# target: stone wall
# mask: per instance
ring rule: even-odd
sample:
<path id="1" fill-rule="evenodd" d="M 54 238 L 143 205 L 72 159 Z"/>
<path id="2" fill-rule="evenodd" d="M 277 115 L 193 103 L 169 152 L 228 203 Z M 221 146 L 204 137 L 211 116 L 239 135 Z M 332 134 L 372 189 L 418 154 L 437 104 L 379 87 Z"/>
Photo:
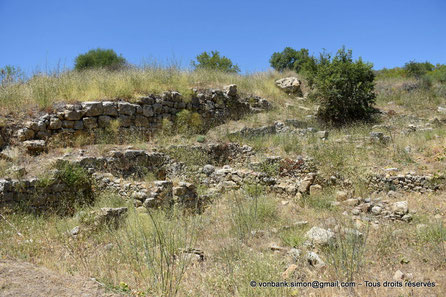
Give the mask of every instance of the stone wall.
<path id="1" fill-rule="evenodd" d="M 123 152 L 119 151 L 112 151 L 106 156 L 95 157 L 93 156 L 82 156 L 70 158 L 62 158 L 56 161 L 58 163 L 69 162 L 80 166 L 91 172 L 105 172 L 113 174 L 114 176 L 131 177 L 142 177 L 148 173 L 152 173 L 159 179 L 164 179 L 167 177 L 178 176 L 183 168 L 183 164 L 179 163 L 172 159 L 167 155 L 159 152 L 148 152 L 141 150 L 127 150 Z"/>
<path id="2" fill-rule="evenodd" d="M 243 163 L 251 156 L 255 154 L 253 148 L 247 145 L 241 145 L 237 143 L 212 143 L 204 145 L 173 145 L 166 148 L 164 152 L 173 157 L 178 157 L 179 160 L 183 156 L 195 156 L 195 158 L 200 158 L 198 162 L 216 165 L 223 165 L 234 162 Z"/>
<path id="3" fill-rule="evenodd" d="M 404 174 L 392 176 L 390 175 L 376 175 L 369 177 L 369 185 L 371 189 L 378 191 L 400 190 L 410 192 L 420 192 L 422 193 L 435 191 L 439 189 L 439 182 L 432 175 L 428 175 Z M 444 181 L 440 182 L 444 184 Z"/>
<path id="4" fill-rule="evenodd" d="M 231 119 L 237 120 L 243 115 L 250 112 L 257 112 L 270 108 L 270 104 L 267 100 L 254 96 L 243 97 L 238 94 L 236 85 L 229 85 L 222 90 L 214 89 L 194 90 L 190 100 L 186 100 L 180 93 L 172 91 L 165 92 L 160 96 L 153 95 L 139 98 L 139 100 L 133 103 L 121 100 L 112 101 L 85 102 L 78 104 L 68 104 L 51 113 L 46 114 L 37 119 L 26 123 L 23 128 L 17 131 L 17 138 L 21 141 L 44 140 L 55 134 L 62 132 L 71 133 L 84 130 L 89 131 L 98 128 L 105 128 L 114 120 L 118 120 L 121 128 L 139 128 L 152 132 L 161 127 L 163 118 L 174 121 L 177 114 L 183 110 L 187 110 L 198 113 L 201 117 L 205 130 Z"/>
<path id="5" fill-rule="evenodd" d="M 84 203 L 90 203 L 93 199 L 93 194 L 92 185 L 88 183 L 79 184 L 74 188 L 58 178 L 45 180 L 45 179 L 30 178 L 22 180 L 8 179 L 0 179 L 0 207 L 8 205 L 19 206 L 21 209 L 38 213 L 50 209 L 55 211 L 60 214 L 71 214 L 74 210 L 74 206 Z"/>

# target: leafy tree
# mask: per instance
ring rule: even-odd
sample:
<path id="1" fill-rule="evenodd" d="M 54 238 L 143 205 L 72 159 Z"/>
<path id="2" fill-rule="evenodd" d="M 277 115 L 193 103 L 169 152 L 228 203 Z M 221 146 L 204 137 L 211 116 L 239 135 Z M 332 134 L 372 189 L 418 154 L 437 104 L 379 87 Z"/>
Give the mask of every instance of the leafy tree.
<path id="1" fill-rule="evenodd" d="M 311 56 L 310 57 L 308 49 L 303 48 L 298 51 L 290 47 L 286 47 L 282 52 L 276 52 L 271 56 L 270 61 L 270 65 L 276 70 L 281 72 L 285 70 L 293 70 L 298 73 L 305 72 L 314 73 L 317 67 L 315 58 Z"/>
<path id="2" fill-rule="evenodd" d="M 342 125 L 361 120 L 370 120 L 373 114 L 377 111 L 373 106 L 375 102 L 374 83 L 374 74 L 371 63 L 364 63 L 361 58 L 357 61 L 353 61 L 351 49 L 347 51 L 342 47 L 333 58 L 326 54 L 322 54 L 318 64 L 318 70 L 314 78 L 315 90 L 314 97 L 320 101 L 320 105 L 317 116 L 323 121 L 335 125 Z"/>
<path id="3" fill-rule="evenodd" d="M 240 72 L 238 65 L 234 64 L 230 59 L 224 56 L 220 56 L 220 53 L 217 51 L 211 51 L 210 54 L 206 51 L 196 56 L 196 61 L 192 61 L 192 66 L 196 69 L 210 69 L 217 70 L 225 72 L 234 73 Z"/>
<path id="4" fill-rule="evenodd" d="M 116 70 L 122 68 L 126 64 L 126 60 L 121 56 L 117 55 L 114 50 L 110 49 L 103 49 L 97 48 L 99 49 L 94 49 L 87 52 L 88 53 L 78 55 L 75 60 L 75 70 L 82 70 L 92 68 L 105 68 L 111 70 Z"/>
<path id="5" fill-rule="evenodd" d="M 413 76 L 414 77 L 419 78 L 428 73 L 434 70 L 434 65 L 427 61 L 423 63 L 415 62 L 416 61 L 411 61 L 407 63 L 406 63 L 404 67 L 404 69 L 407 73 L 409 76 Z"/>

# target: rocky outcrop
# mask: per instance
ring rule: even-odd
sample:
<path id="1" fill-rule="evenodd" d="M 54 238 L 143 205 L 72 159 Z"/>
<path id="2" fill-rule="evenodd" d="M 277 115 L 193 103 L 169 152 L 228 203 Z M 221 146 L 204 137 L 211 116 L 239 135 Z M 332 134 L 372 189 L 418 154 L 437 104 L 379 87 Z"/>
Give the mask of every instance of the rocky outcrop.
<path id="1" fill-rule="evenodd" d="M 276 86 L 283 90 L 284 91 L 289 94 L 292 94 L 297 96 L 302 97 L 303 95 L 301 87 L 302 83 L 301 82 L 298 78 L 294 77 L 286 77 L 275 81 L 276 85 Z"/>
<path id="2" fill-rule="evenodd" d="M 128 209 L 127 207 L 111 208 L 106 207 L 108 208 L 102 208 L 98 210 L 92 212 L 93 217 L 94 216 L 93 220 L 94 226 L 98 227 L 102 227 L 107 226 L 114 229 L 118 228 L 121 224 L 124 218 L 127 213 Z"/>

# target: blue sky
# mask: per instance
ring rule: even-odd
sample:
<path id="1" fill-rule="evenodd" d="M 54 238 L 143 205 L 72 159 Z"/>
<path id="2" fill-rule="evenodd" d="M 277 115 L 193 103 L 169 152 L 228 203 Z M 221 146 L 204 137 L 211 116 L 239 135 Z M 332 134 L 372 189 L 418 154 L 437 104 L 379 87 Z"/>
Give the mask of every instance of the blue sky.
<path id="1" fill-rule="evenodd" d="M 71 68 L 76 55 L 97 47 L 113 49 L 132 63 L 140 63 L 144 60 L 155 59 L 160 62 L 176 61 L 187 67 L 198 53 L 216 49 L 239 65 L 243 72 L 252 72 L 268 69 L 271 54 L 288 46 L 298 49 L 304 47 L 317 55 L 323 48 L 332 53 L 343 45 L 353 50 L 355 56 L 374 63 L 376 69 L 399 66 L 410 60 L 424 61 L 428 60 L 434 63 L 446 63 L 446 0 L 367 0 L 287 0 L 277 1 L 225 0 L 139 1 L 91 0 L 87 1 L 45 0 L 36 1 L 0 0 L 0 39 L 0 65 L 16 65 L 28 72 L 54 68 L 58 64 Z"/>

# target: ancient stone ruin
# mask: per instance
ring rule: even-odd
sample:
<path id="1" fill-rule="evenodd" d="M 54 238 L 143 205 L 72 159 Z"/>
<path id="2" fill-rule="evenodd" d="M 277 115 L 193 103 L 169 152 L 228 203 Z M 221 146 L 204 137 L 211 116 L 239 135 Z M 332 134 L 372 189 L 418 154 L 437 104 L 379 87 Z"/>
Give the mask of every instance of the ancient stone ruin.
<path id="1" fill-rule="evenodd" d="M 160 96 L 152 95 L 139 98 L 135 103 L 122 100 L 107 101 L 84 102 L 77 104 L 68 104 L 25 124 L 23 128 L 17 130 L 16 135 L 19 141 L 23 142 L 30 152 L 35 154 L 45 151 L 45 141 L 55 134 L 64 133 L 70 134 L 81 131 L 90 131 L 100 128 L 107 128 L 113 120 L 118 122 L 120 128 L 137 129 L 150 133 L 156 132 L 161 126 L 164 118 L 174 122 L 179 112 L 186 110 L 199 114 L 203 124 L 202 130 L 205 131 L 230 119 L 237 120 L 246 113 L 263 111 L 271 108 L 271 104 L 265 99 L 255 96 L 243 96 L 237 93 L 237 85 L 229 85 L 222 90 L 216 89 L 193 90 L 191 98 L 185 98 L 178 92 L 171 91 L 165 92 Z M 5 142 L 2 137 L 0 145 Z"/>

